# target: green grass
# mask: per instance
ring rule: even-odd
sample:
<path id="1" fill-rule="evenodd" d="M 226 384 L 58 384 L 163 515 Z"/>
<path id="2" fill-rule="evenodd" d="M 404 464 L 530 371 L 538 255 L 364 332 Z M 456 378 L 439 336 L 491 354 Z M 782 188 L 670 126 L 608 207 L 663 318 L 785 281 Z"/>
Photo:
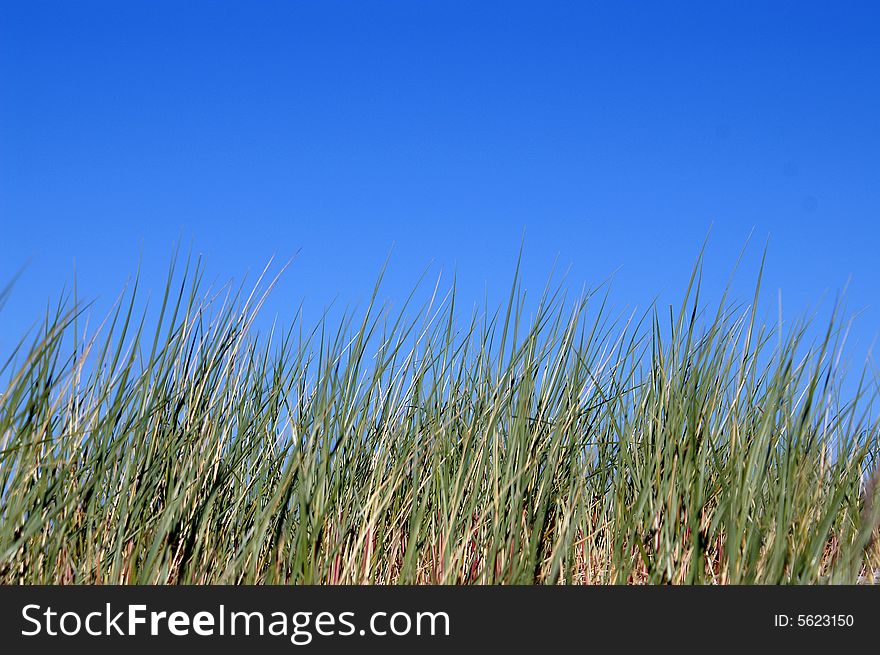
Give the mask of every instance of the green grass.
<path id="1" fill-rule="evenodd" d="M 0 582 L 11 583 L 846 583 L 873 579 L 880 566 L 876 490 L 880 427 L 870 408 L 879 387 L 867 368 L 859 384 L 848 385 L 838 362 L 846 325 L 836 316 L 813 344 L 805 321 L 783 332 L 757 318 L 758 293 L 748 305 L 701 305 L 698 267 L 677 311 L 654 309 L 625 321 L 609 317 L 605 289 L 567 300 L 561 287 L 549 286 L 532 310 L 518 284 L 498 311 L 461 311 L 453 291 L 438 287 L 423 307 L 410 303 L 394 313 L 376 303 L 336 324 L 305 325 L 296 313 L 290 329 L 257 336 L 251 326 L 272 283 L 260 282 L 252 294 L 204 290 L 198 264 L 170 272 L 157 329 L 147 331 L 146 315 L 130 292 L 99 327 L 86 326 L 87 308 L 61 302 L 4 365 L 0 419 Z"/>

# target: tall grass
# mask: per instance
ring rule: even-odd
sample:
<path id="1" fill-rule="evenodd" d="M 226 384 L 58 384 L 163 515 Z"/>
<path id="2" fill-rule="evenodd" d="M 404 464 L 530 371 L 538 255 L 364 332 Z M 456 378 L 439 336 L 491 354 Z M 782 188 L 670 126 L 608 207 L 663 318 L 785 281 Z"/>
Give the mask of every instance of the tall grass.
<path id="1" fill-rule="evenodd" d="M 4 365 L 0 416 L 0 581 L 8 583 L 829 583 L 872 580 L 879 569 L 877 475 L 880 424 L 870 413 L 878 382 L 866 374 L 847 396 L 839 360 L 845 325 L 835 316 L 819 341 L 808 344 L 806 322 L 783 332 L 758 320 L 757 299 L 742 307 L 724 300 L 711 311 L 700 303 L 699 264 L 677 312 L 654 309 L 626 321 L 609 316 L 605 290 L 567 299 L 562 288 L 549 286 L 531 311 L 518 284 L 498 311 L 460 312 L 454 291 L 438 287 L 422 307 L 409 304 L 393 314 L 373 299 L 364 313 L 310 327 L 297 315 L 290 328 L 259 337 L 251 325 L 273 283 L 263 280 L 252 293 L 205 289 L 199 264 L 169 274 L 155 331 L 130 292 L 98 329 L 85 326 L 87 312 L 73 300 L 59 304 Z"/>

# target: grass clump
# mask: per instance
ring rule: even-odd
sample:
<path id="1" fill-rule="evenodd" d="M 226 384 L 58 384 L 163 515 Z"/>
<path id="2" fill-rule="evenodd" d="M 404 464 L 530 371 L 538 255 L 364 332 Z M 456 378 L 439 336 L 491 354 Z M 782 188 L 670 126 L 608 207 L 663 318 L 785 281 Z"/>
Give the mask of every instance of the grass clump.
<path id="1" fill-rule="evenodd" d="M 879 568 L 877 475 L 880 423 L 870 413 L 877 382 L 866 375 L 847 398 L 838 358 L 843 338 L 837 317 L 817 343 L 806 343 L 807 325 L 801 322 L 784 334 L 759 322 L 756 306 L 733 306 L 725 299 L 710 313 L 699 302 L 699 265 L 677 313 L 651 310 L 639 320 L 611 320 L 603 291 L 568 300 L 560 287 L 548 287 L 528 317 L 524 293 L 515 283 L 508 302 L 496 312 L 475 312 L 465 321 L 456 307 L 454 289 L 393 313 L 372 301 L 363 315 L 308 328 L 298 316 L 289 329 L 260 336 L 251 327 L 271 283 L 245 294 L 204 290 L 200 265 L 169 275 L 156 328 L 150 332 L 131 292 L 97 330 L 84 329 L 85 314 L 75 302 L 59 304 L 30 343 L 23 341 L 4 367 L 0 413 L 0 582 L 15 583 L 810 583 L 871 581 Z"/>

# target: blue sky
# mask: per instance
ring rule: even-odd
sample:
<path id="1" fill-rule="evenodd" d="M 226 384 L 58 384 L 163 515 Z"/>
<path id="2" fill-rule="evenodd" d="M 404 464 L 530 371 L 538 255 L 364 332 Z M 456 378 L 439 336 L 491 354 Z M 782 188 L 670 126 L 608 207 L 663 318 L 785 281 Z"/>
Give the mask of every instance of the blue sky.
<path id="1" fill-rule="evenodd" d="M 875 36 L 880 12 L 872 3 L 744 2 L 683 3 L 263 2 L 29 2 L 0 4 L 0 282 L 27 266 L 0 318 L 0 350 L 10 346 L 76 271 L 80 293 L 106 308 L 142 261 L 144 287 L 159 291 L 175 240 L 206 257 L 209 277 L 220 281 L 260 270 L 269 257 L 299 254 L 272 298 L 267 312 L 290 317 L 302 298 L 315 312 L 335 298 L 342 304 L 363 303 L 378 269 L 394 245 L 384 296 L 402 299 L 425 267 L 456 274 L 464 299 L 504 302 L 520 243 L 525 233 L 524 282 L 541 287 L 553 265 L 568 269 L 571 288 L 597 283 L 616 271 L 612 301 L 621 308 L 678 300 L 700 246 L 711 227 L 704 284 L 719 293 L 749 234 L 753 235 L 736 296 L 747 302 L 764 243 L 770 243 L 765 285 L 768 307 L 775 308 L 779 289 L 788 317 L 831 303 L 849 279 L 848 310 L 862 312 L 852 333 L 855 346 L 864 351 L 880 331 L 878 278 L 880 221 L 880 41 Z"/>

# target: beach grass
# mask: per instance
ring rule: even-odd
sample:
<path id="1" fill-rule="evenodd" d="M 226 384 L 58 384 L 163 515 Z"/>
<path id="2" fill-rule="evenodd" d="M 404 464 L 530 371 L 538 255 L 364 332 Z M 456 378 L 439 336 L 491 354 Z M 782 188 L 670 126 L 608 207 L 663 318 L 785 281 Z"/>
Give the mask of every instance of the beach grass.
<path id="1" fill-rule="evenodd" d="M 0 583 L 303 583 L 528 584 L 639 583 L 708 584 L 851 583 L 874 579 L 880 567 L 878 538 L 880 425 L 872 408 L 879 384 L 866 363 L 862 376 L 845 373 L 841 361 L 847 321 L 837 311 L 826 327 L 805 320 L 786 327 L 760 320 L 758 280 L 753 297 L 706 306 L 700 298 L 700 262 L 676 309 L 655 307 L 621 318 L 611 314 L 607 285 L 571 298 L 563 285 L 549 284 L 539 298 L 527 299 L 516 277 L 497 308 L 460 308 L 454 286 L 437 285 L 422 304 L 415 293 L 395 311 L 377 301 L 336 321 L 306 322 L 295 312 L 286 328 L 260 333 L 253 327 L 273 280 L 265 276 L 251 290 L 205 287 L 201 264 L 174 261 L 155 320 L 148 317 L 133 289 L 124 294 L 101 323 L 74 296 L 60 300 L 0 367 Z"/>

